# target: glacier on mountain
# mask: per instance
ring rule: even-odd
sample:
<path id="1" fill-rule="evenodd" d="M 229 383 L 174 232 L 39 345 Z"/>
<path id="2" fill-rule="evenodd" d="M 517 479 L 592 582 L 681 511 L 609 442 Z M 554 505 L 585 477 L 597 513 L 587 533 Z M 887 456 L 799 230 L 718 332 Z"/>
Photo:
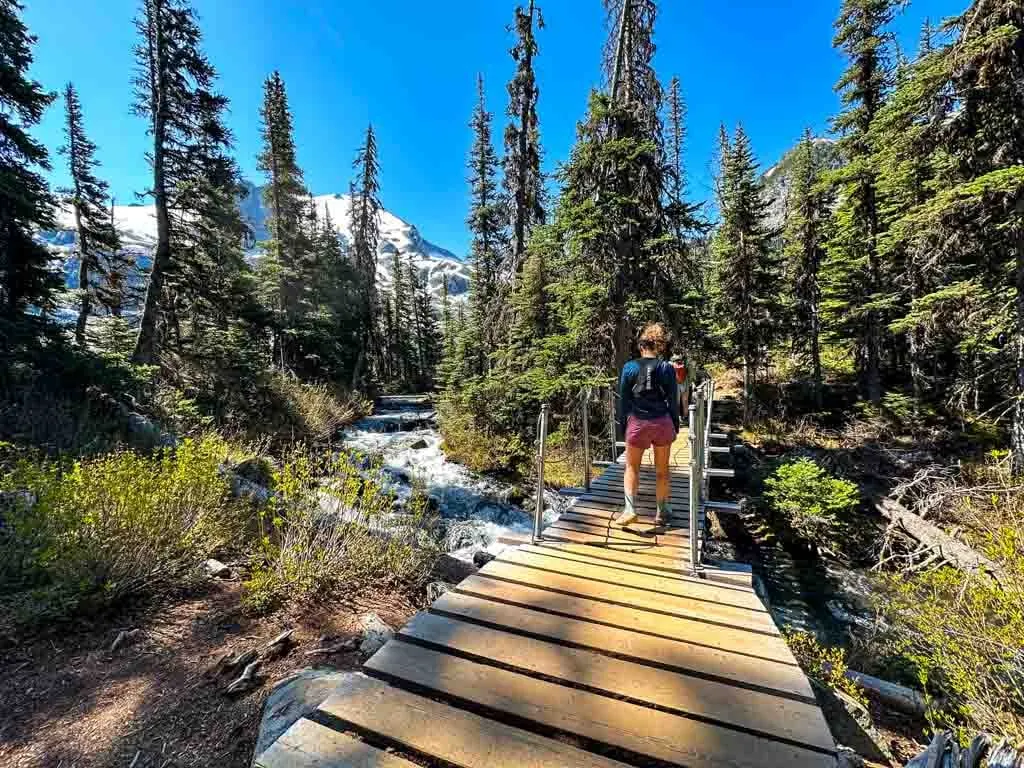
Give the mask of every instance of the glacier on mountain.
<path id="1" fill-rule="evenodd" d="M 389 290 L 392 283 L 393 256 L 397 250 L 403 265 L 411 261 L 427 281 L 429 291 L 438 301 L 445 279 L 453 299 L 463 298 L 468 294 L 470 270 L 466 263 L 449 251 L 426 240 L 415 226 L 382 208 L 378 220 L 380 236 L 377 263 L 377 286 L 383 290 Z M 151 205 L 120 205 L 113 208 L 114 221 L 122 240 L 123 249 L 141 269 L 147 269 L 156 240 L 155 208 Z M 247 251 L 247 259 L 254 264 L 262 255 L 259 244 L 268 238 L 267 215 L 258 187 L 248 184 L 240 202 L 240 210 L 252 234 L 251 246 Z M 40 235 L 56 256 L 64 257 L 64 269 L 69 287 L 76 286 L 77 265 L 71 256 L 75 241 L 74 215 L 67 209 L 57 212 L 58 229 Z M 319 217 L 328 211 L 343 248 L 347 250 L 351 243 L 351 196 L 334 194 L 313 197 Z"/>

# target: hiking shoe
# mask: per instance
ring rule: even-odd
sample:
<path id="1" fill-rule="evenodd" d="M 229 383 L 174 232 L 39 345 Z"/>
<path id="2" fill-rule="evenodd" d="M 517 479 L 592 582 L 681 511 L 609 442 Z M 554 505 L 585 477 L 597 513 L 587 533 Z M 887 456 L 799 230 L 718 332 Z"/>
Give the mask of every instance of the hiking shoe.
<path id="1" fill-rule="evenodd" d="M 668 521 L 668 517 L 667 513 L 661 510 L 655 512 L 654 523 L 655 527 L 662 527 L 667 525 Z"/>
<path id="2" fill-rule="evenodd" d="M 621 527 L 627 526 L 634 522 L 639 518 L 635 511 L 624 511 L 614 520 L 615 524 Z"/>

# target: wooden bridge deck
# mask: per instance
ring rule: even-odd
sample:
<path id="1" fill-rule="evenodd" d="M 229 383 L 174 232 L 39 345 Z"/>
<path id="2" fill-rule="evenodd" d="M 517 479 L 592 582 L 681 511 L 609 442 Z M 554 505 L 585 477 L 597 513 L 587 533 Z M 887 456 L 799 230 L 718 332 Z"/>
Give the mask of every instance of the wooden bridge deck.
<path id="1" fill-rule="evenodd" d="M 827 768 L 835 765 L 835 744 L 806 679 L 751 584 L 750 571 L 723 565 L 701 580 L 688 574 L 687 476 L 673 473 L 674 516 L 669 527 L 653 529 L 653 471 L 643 471 L 639 502 L 641 521 L 625 532 L 608 524 L 621 502 L 621 468 L 612 467 L 544 533 L 544 542 L 511 548 L 419 614 L 314 713 L 298 722 L 256 762 L 265 768 L 438 765 L 471 768 L 582 768 L 586 766 L 686 766 L 690 768 Z"/>

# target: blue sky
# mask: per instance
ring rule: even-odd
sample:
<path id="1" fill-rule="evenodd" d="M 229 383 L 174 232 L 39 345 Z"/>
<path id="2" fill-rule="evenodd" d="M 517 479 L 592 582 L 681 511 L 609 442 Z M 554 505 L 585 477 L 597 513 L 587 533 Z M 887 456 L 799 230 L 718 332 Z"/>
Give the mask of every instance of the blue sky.
<path id="1" fill-rule="evenodd" d="M 513 71 L 507 28 L 516 0 L 452 0 L 430 4 L 414 0 L 195 0 L 205 37 L 205 49 L 221 75 L 221 88 L 230 99 L 238 160 L 247 178 L 263 183 L 254 166 L 259 146 L 259 108 L 263 79 L 277 67 L 289 89 L 300 162 L 315 194 L 348 191 L 353 156 L 371 120 L 379 136 L 384 206 L 419 227 L 425 237 L 461 255 L 467 250 L 465 160 L 471 137 L 467 125 L 474 102 L 476 73 L 483 73 L 498 143 L 503 132 L 507 81 Z M 658 72 L 665 81 L 678 73 L 689 105 L 688 165 L 692 198 L 710 197 L 711 161 L 719 124 L 743 122 L 764 167 L 771 166 L 808 126 L 823 133 L 839 103 L 832 88 L 844 65 L 831 46 L 832 24 L 840 0 L 663 0 L 656 32 Z M 98 145 L 103 173 L 120 203 L 130 203 L 147 187 L 144 124 L 131 114 L 135 0 L 25 0 L 27 25 L 39 37 L 33 74 L 53 91 L 72 79 L 81 93 L 87 130 Z M 548 170 L 567 157 L 591 87 L 600 86 L 600 51 L 606 32 L 601 0 L 539 0 L 547 26 L 539 35 L 540 120 Z M 894 26 L 900 42 L 913 52 L 923 18 L 940 19 L 962 11 L 968 0 L 915 0 Z M 62 109 L 58 101 L 49 111 L 37 134 L 54 151 L 62 141 Z M 54 156 L 54 182 L 63 181 L 62 157 Z"/>

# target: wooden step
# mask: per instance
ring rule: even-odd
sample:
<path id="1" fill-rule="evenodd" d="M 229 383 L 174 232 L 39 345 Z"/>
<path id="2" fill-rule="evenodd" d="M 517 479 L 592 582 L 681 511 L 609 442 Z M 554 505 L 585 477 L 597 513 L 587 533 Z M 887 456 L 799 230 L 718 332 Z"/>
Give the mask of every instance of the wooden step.
<path id="1" fill-rule="evenodd" d="M 621 527 L 613 524 L 607 519 L 603 521 L 583 516 L 565 513 L 549 527 L 567 528 L 605 536 L 609 538 L 632 542 L 651 543 L 660 546 L 689 547 L 689 536 L 686 531 L 670 533 L 660 526 L 641 525 Z"/>
<path id="2" fill-rule="evenodd" d="M 585 509 L 577 510 L 571 509 L 560 515 L 559 520 L 570 521 L 604 529 L 620 530 L 647 538 L 654 537 L 660 543 L 670 543 L 686 547 L 689 539 L 688 527 L 675 520 L 667 525 L 653 525 L 653 515 L 642 515 L 637 522 L 631 523 L 626 528 L 622 528 L 613 523 L 615 515 L 610 513 L 602 514 L 597 514 Z"/>
<path id="3" fill-rule="evenodd" d="M 584 595 L 553 592 L 542 587 L 490 579 L 477 575 L 464 580 L 457 588 L 457 592 L 491 600 L 639 632 L 657 637 L 690 643 L 721 651 L 743 655 L 754 660 L 778 662 L 797 667 L 795 659 L 781 636 L 763 635 L 729 627 L 716 627 L 698 619 L 654 613 L 592 599 Z"/>
<path id="4" fill-rule="evenodd" d="M 548 768 L 559 766 L 570 768 L 624 768 L 623 764 L 554 740 L 415 694 L 362 675 L 357 675 L 319 707 L 323 713 L 384 737 L 409 748 L 459 766 L 485 767 Z M 330 763 L 322 768 L 335 768 Z"/>
<path id="5" fill-rule="evenodd" d="M 689 556 L 688 550 L 681 554 L 679 547 L 661 547 L 653 542 L 649 543 L 626 541 L 619 539 L 611 539 L 604 535 L 551 526 L 542 531 L 543 540 L 561 541 L 598 546 L 616 552 L 644 554 L 661 561 L 662 567 L 680 569 Z"/>
<path id="6" fill-rule="evenodd" d="M 831 768 L 835 763 L 833 755 L 816 752 L 738 731 L 543 680 L 406 643 L 391 641 L 365 664 L 375 673 L 432 690 L 445 696 L 563 733 L 573 734 L 594 743 L 623 749 L 637 755 L 691 768 L 805 768 Z M 500 754 L 497 759 L 480 765 L 516 765 Z M 429 727 L 440 729 L 438 724 L 430 722 Z"/>
<path id="7" fill-rule="evenodd" d="M 684 618 L 698 619 L 718 626 L 735 628 L 772 636 L 780 633 L 768 613 L 722 604 L 693 595 L 681 596 L 653 594 L 645 590 L 623 585 L 607 584 L 569 575 L 542 571 L 494 559 L 479 571 L 478 575 L 522 583 L 626 606 L 631 608 Z"/>
<path id="8" fill-rule="evenodd" d="M 653 554 L 651 548 L 609 546 L 606 541 L 583 535 L 580 540 L 569 538 L 560 538 L 556 535 L 563 532 L 555 531 L 553 535 L 538 543 L 539 546 L 565 548 L 587 554 L 592 557 L 616 563 L 623 563 L 642 566 L 663 571 L 675 575 L 681 574 L 684 568 L 688 567 L 688 557 L 681 559 L 677 557 L 668 558 Z"/>
<path id="9" fill-rule="evenodd" d="M 255 768 L 416 768 L 416 764 L 397 756 L 381 750 L 338 731 L 310 720 L 303 718 L 294 723 L 272 746 L 255 760 Z"/>
<path id="10" fill-rule="evenodd" d="M 754 591 L 730 589 L 704 580 L 691 578 L 684 580 L 627 571 L 614 572 L 597 564 L 562 558 L 538 548 L 516 549 L 503 552 L 497 559 L 501 562 L 507 562 L 601 582 L 633 587 L 653 593 L 683 597 L 691 597 L 763 613 L 768 612 Z"/>
<path id="11" fill-rule="evenodd" d="M 496 662 L 526 674 L 541 675 L 574 687 L 583 688 L 643 705 L 649 705 L 739 728 L 755 731 L 768 738 L 777 738 L 829 751 L 835 746 L 823 717 L 812 696 L 810 702 L 793 700 L 768 693 L 739 688 L 732 684 L 690 676 L 604 655 L 590 650 L 578 649 L 436 615 L 420 613 L 401 630 L 400 638 L 411 638 L 442 651 L 451 650 L 484 663 Z"/>
<path id="12" fill-rule="evenodd" d="M 806 678 L 795 664 L 756 658 L 695 643 L 656 637 L 628 628 L 621 628 L 494 601 L 463 593 L 450 591 L 444 594 L 431 608 L 431 612 L 440 612 L 512 631 L 557 641 L 619 657 L 632 659 L 662 668 L 745 684 L 807 701 L 814 701 L 814 694 Z"/>

